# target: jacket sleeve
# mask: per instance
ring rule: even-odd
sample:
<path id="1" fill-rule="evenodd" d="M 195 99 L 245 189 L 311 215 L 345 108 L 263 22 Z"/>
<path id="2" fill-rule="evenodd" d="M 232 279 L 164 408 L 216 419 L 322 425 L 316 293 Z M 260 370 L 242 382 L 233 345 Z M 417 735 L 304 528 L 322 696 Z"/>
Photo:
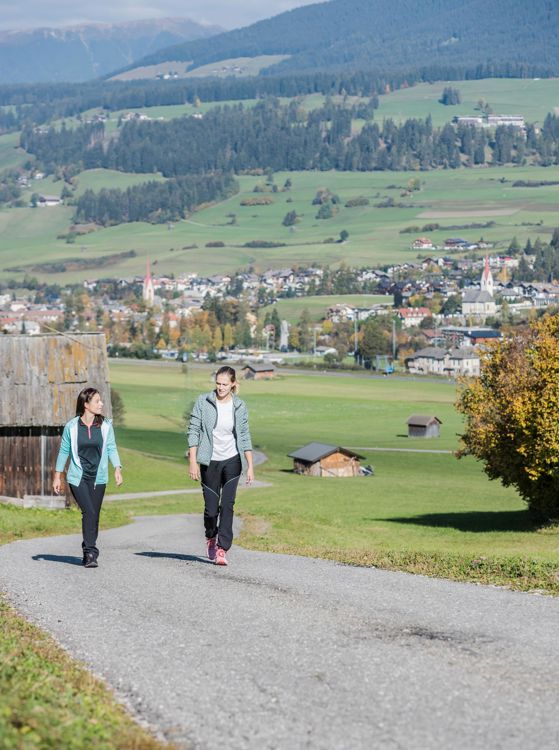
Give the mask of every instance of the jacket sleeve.
<path id="1" fill-rule="evenodd" d="M 70 456 L 71 448 L 70 429 L 69 431 L 68 423 L 64 428 L 60 447 L 56 463 L 55 472 L 64 472 L 69 454 Z"/>
<path id="2" fill-rule="evenodd" d="M 189 422 L 188 431 L 188 443 L 189 447 L 194 447 L 199 445 L 202 425 L 202 398 L 198 397 L 193 407 Z"/>
<path id="3" fill-rule="evenodd" d="M 245 403 L 244 402 L 239 410 L 238 419 L 237 432 L 238 436 L 239 448 L 244 451 L 251 451 L 253 450 L 248 418 L 248 411 Z"/>
<path id="4" fill-rule="evenodd" d="M 109 426 L 109 429 L 107 437 L 107 451 L 108 457 L 114 468 L 122 466 L 116 445 L 116 441 L 112 422 Z"/>

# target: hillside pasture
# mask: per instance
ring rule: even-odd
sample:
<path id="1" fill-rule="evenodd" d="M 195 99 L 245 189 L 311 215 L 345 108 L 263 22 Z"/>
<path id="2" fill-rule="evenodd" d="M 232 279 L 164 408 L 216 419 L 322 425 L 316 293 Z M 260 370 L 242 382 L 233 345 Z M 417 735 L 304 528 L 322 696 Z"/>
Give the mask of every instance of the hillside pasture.
<path id="1" fill-rule="evenodd" d="M 337 304 L 355 305 L 363 308 L 375 305 L 393 306 L 393 296 L 389 295 L 349 294 L 347 295 L 325 295 L 278 299 L 276 303 L 262 308 L 262 316 L 276 309 L 280 318 L 295 324 L 299 319 L 303 309 L 307 309 L 312 320 L 319 322 L 324 318 L 327 308 Z"/>
<path id="2" fill-rule="evenodd" d="M 4 170 L 18 167 L 22 165 L 29 159 L 29 155 L 25 151 L 19 147 L 20 136 L 19 133 L 9 133 L 4 135 L 0 135 L 0 173 Z"/>
<path id="3" fill-rule="evenodd" d="M 248 404 L 254 445 L 270 459 L 257 469 L 257 476 L 273 486 L 247 491 L 241 487 L 236 507 L 245 520 L 241 542 L 260 549 L 320 556 L 358 564 L 371 564 L 463 579 L 503 583 L 520 588 L 541 587 L 556 591 L 553 571 L 559 564 L 556 527 L 535 529 L 523 504 L 515 492 L 487 479 L 473 459 L 456 460 L 450 451 L 456 447 L 461 422 L 453 407 L 455 387 L 447 382 L 416 381 L 369 377 L 340 377 L 333 374 L 280 375 L 275 381 L 242 381 L 242 395 Z M 125 401 L 127 426 L 116 431 L 119 443 L 123 447 L 126 483 L 120 492 L 189 488 L 195 486 L 186 477 L 184 414 L 198 393 L 211 389 L 211 369 L 190 367 L 186 376 L 178 365 L 113 362 L 111 366 L 111 380 Z M 355 448 L 375 469 L 371 478 L 325 479 L 293 475 L 287 453 L 313 440 Z M 158 513 L 201 512 L 201 494 L 121 502 L 123 510 L 140 514 Z M 443 421 L 440 439 L 405 438 L 407 417 L 413 412 L 437 414 Z M 374 448 L 393 448 L 385 452 Z"/>
<path id="4" fill-rule="evenodd" d="M 543 79 L 523 79 L 501 78 L 493 79 L 423 83 L 379 96 L 380 104 L 375 117 L 379 121 L 390 118 L 398 122 L 411 118 L 425 119 L 430 114 L 435 126 L 443 125 L 455 116 L 479 115 L 478 102 L 482 99 L 490 105 L 494 114 L 514 114 L 523 115 L 527 122 L 542 124 L 547 114 L 559 106 L 559 78 Z M 459 105 L 446 106 L 438 102 L 446 85 L 461 91 L 462 101 Z"/>
<path id="5" fill-rule="evenodd" d="M 80 251 L 94 257 L 135 249 L 137 255 L 111 267 L 111 275 L 128 277 L 143 272 L 147 256 L 153 260 L 155 273 L 179 273 L 191 271 L 206 275 L 252 267 L 258 271 L 296 265 L 316 264 L 366 266 L 417 260 L 417 253 L 410 246 L 425 224 L 436 222 L 442 226 L 428 235 L 440 247 L 446 237 L 460 236 L 474 243 L 482 237 L 494 244 L 497 251 L 505 252 L 514 235 L 522 245 L 528 238 L 549 241 L 554 228 L 559 226 L 559 184 L 537 187 L 513 187 L 514 180 L 559 182 L 559 167 L 542 168 L 528 167 L 499 167 L 425 172 L 279 172 L 273 177 L 279 192 L 266 194 L 274 201 L 269 205 L 240 205 L 244 201 L 263 195 L 252 191 L 266 180 L 261 176 L 239 176 L 240 193 L 220 203 L 199 210 L 187 220 L 169 224 L 132 223 L 101 229 L 78 239 Z M 39 247 L 41 261 L 76 256 L 76 247 L 55 238 L 71 224 L 72 208 L 56 207 L 31 217 L 30 209 L 7 209 L 0 212 L 1 221 L 12 228 L 0 238 L 0 277 L 7 277 L 3 269 L 12 264 L 9 258 L 34 262 Z M 340 209 L 331 220 L 316 219 L 318 206 L 311 204 L 318 189 L 326 187 L 341 197 Z M 57 282 L 76 281 L 91 276 L 91 272 L 42 275 Z M 345 202 L 360 195 L 369 199 L 369 205 L 346 209 Z M 295 211 L 300 219 L 293 227 L 284 227 L 282 221 L 288 211 Z M 406 194 L 409 180 L 420 178 L 421 190 Z M 247 243 L 277 243 L 275 247 L 247 247 Z M 337 241 L 342 230 L 349 231 L 349 238 L 344 244 Z M 402 235 L 403 228 L 418 227 L 418 231 Z M 284 193 L 283 186 L 288 177 L 293 187 Z M 491 226 L 464 228 L 470 224 L 484 224 L 494 222 Z M 207 247 L 208 243 L 222 242 L 224 247 Z M 97 184 L 109 178 L 104 172 Z M 41 220 L 48 217 L 47 225 L 41 226 Z"/>
<path id="6" fill-rule="evenodd" d="M 160 181 L 165 179 L 160 173 L 145 175 L 147 174 L 129 173 L 121 172 L 116 170 L 100 169 L 92 169 L 81 172 L 77 180 L 77 188 L 75 193 L 77 198 L 89 189 L 96 192 L 102 189 L 118 189 L 125 190 L 126 188 L 145 183 L 149 181 Z"/>

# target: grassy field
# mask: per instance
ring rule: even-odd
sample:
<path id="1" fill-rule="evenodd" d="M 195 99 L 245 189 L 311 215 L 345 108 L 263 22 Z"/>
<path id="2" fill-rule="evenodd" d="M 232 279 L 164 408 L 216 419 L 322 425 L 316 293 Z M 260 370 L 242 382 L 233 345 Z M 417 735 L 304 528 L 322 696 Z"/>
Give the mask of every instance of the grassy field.
<path id="1" fill-rule="evenodd" d="M 279 299 L 275 304 L 262 308 L 262 316 L 276 308 L 281 320 L 285 319 L 292 323 L 296 323 L 299 319 L 303 309 L 307 309 L 312 319 L 318 322 L 324 318 L 327 308 L 336 304 L 346 304 L 364 307 L 380 304 L 392 307 L 393 301 L 392 295 L 364 295 L 335 295 L 313 296 L 301 298 Z"/>
<path id="2" fill-rule="evenodd" d="M 81 172 L 77 180 L 78 184 L 76 191 L 76 196 L 82 195 L 86 190 L 90 189 L 96 192 L 104 188 L 119 189 L 124 190 L 127 188 L 153 180 L 160 181 L 165 179 L 160 173 L 147 175 L 143 174 L 119 172 L 115 170 L 99 169 L 94 169 Z"/>
<path id="3" fill-rule="evenodd" d="M 5 135 L 0 135 L 0 171 L 17 167 L 23 164 L 30 156 L 21 149 L 18 148 L 20 138 L 19 133 L 10 133 Z"/>
<path id="4" fill-rule="evenodd" d="M 1 750 L 83 750 L 86 746 L 101 750 L 171 750 L 169 746 L 156 740 L 134 722 L 103 683 L 95 678 L 79 663 L 71 659 L 50 637 L 18 615 L 0 595 L 0 746 Z M 29 537 L 68 533 L 78 533 L 81 529 L 81 513 L 76 509 L 65 511 L 25 510 L 11 506 L 0 505 L 0 544 Z M 125 524 L 130 516 L 121 506 L 112 504 L 103 510 L 103 524 L 105 528 Z"/>
<path id="5" fill-rule="evenodd" d="M 489 104 L 495 114 L 516 114 L 523 115 L 527 121 L 542 124 L 547 114 L 559 106 L 559 78 L 553 79 L 489 79 L 465 81 L 439 82 L 431 84 L 420 84 L 406 89 L 402 89 L 380 97 L 380 105 L 375 116 L 377 120 L 391 118 L 400 122 L 411 117 L 424 118 L 431 114 L 434 125 L 442 125 L 456 116 L 479 114 L 476 109 L 478 102 L 482 99 Z M 438 101 L 447 85 L 459 90 L 462 96 L 461 104 L 453 106 L 442 105 Z"/>
<path id="6" fill-rule="evenodd" d="M 415 260 L 418 254 L 409 248 L 416 234 L 400 234 L 403 228 L 437 222 L 444 228 L 429 234 L 435 243 L 442 243 L 445 237 L 459 235 L 473 241 L 483 238 L 495 243 L 497 249 L 505 250 L 514 235 L 523 244 L 527 238 L 549 240 L 554 227 L 559 226 L 559 185 L 537 188 L 513 188 L 514 180 L 559 180 L 559 167 L 544 169 L 523 167 L 471 169 L 412 173 L 297 172 L 276 174 L 275 181 L 280 189 L 288 176 L 293 182 L 291 191 L 274 193 L 274 204 L 267 206 L 241 206 L 242 199 L 253 196 L 253 188 L 262 178 L 240 176 L 241 193 L 225 201 L 197 212 L 189 219 L 172 225 L 126 224 L 99 230 L 80 239 L 79 244 L 69 245 L 55 237 L 67 230 L 72 217 L 72 208 L 60 207 L 48 209 L 6 209 L 0 212 L 0 278 L 14 276 L 5 268 L 28 261 L 72 258 L 84 253 L 94 257 L 134 249 L 137 255 L 109 268 L 110 275 L 126 277 L 143 272 L 147 255 L 155 262 L 155 273 L 196 271 L 201 274 L 221 273 L 251 266 L 258 270 L 313 263 L 336 265 L 343 261 L 358 266 Z M 330 220 L 317 220 L 313 197 L 319 187 L 326 187 L 340 195 L 343 205 L 350 198 L 362 195 L 369 198 L 371 205 L 355 208 L 343 208 Z M 57 282 L 75 282 L 91 276 L 91 271 L 36 275 Z M 423 188 L 409 197 L 400 197 L 404 185 L 419 174 Z M 282 248 L 246 248 L 245 243 L 257 240 L 286 243 Z M 291 209 L 298 213 L 301 221 L 293 228 L 283 227 L 282 220 Z M 403 208 L 379 208 L 374 205 L 388 197 L 405 204 Z M 457 230 L 450 227 L 495 221 L 491 228 Z M 335 242 L 343 228 L 349 232 L 349 240 L 342 244 Z M 222 241 L 225 247 L 208 249 L 206 243 Z M 105 173 L 94 177 L 99 185 L 110 177 Z M 231 225 L 231 214 L 235 214 L 236 223 Z"/>
<path id="7" fill-rule="evenodd" d="M 241 543 L 261 549 L 315 555 L 357 564 L 369 564 L 461 579 L 492 582 L 523 589 L 538 588 L 558 592 L 558 527 L 534 528 L 524 505 L 515 492 L 487 479 L 478 464 L 470 459 L 457 461 L 451 453 L 384 451 L 373 450 L 380 448 L 450 451 L 456 448 L 462 421 L 453 408 L 455 389 L 450 383 L 302 374 L 282 375 L 272 382 L 243 382 L 242 393 L 250 409 L 254 445 L 270 459 L 257 472 L 258 477 L 273 484 L 269 489 L 241 490 L 237 508 L 246 520 Z M 210 370 L 192 368 L 186 375 L 169 365 L 112 363 L 112 381 L 125 401 L 127 426 L 117 431 L 120 444 L 124 447 L 126 483 L 122 492 L 193 486 L 186 476 L 183 414 L 198 393 L 211 387 Z M 313 440 L 355 448 L 376 471 L 373 478 L 319 479 L 293 475 L 287 453 Z M 168 513 L 200 511 L 202 498 L 195 495 L 121 502 L 121 509 L 131 513 Z M 436 414 L 443 421 L 441 437 L 430 441 L 406 438 L 406 418 L 413 413 Z"/>

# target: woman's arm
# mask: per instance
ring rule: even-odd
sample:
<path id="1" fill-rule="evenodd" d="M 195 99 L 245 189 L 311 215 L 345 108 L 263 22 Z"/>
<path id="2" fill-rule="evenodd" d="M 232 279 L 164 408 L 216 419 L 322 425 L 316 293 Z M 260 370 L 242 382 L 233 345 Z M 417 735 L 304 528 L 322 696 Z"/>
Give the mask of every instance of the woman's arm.
<path id="1" fill-rule="evenodd" d="M 249 485 L 254 481 L 253 454 L 252 450 L 245 450 L 244 453 L 247 462 L 246 479 L 246 484 Z"/>
<path id="2" fill-rule="evenodd" d="M 55 494 L 60 495 L 62 483 L 62 473 L 64 472 L 68 457 L 70 455 L 71 447 L 71 443 L 68 426 L 66 425 L 63 431 L 61 443 L 56 462 L 56 466 L 53 481 L 53 490 Z"/>
<path id="3" fill-rule="evenodd" d="M 189 449 L 189 474 L 190 478 L 194 481 L 200 481 L 200 470 L 199 465 L 197 461 L 197 446 L 191 446 Z"/>

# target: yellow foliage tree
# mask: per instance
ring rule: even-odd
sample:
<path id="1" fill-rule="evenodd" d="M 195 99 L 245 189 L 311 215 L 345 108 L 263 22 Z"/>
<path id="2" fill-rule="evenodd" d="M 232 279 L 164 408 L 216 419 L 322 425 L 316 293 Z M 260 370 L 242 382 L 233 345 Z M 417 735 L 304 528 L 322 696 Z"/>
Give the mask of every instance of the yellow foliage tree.
<path id="1" fill-rule="evenodd" d="M 559 519 L 559 314 L 544 317 L 524 331 L 498 342 L 481 356 L 481 374 L 479 378 L 463 382 L 456 407 L 467 419 L 458 456 L 473 455 L 484 463 L 485 472 L 492 479 L 500 479 L 504 486 L 514 486 L 533 512 L 548 519 Z"/>

